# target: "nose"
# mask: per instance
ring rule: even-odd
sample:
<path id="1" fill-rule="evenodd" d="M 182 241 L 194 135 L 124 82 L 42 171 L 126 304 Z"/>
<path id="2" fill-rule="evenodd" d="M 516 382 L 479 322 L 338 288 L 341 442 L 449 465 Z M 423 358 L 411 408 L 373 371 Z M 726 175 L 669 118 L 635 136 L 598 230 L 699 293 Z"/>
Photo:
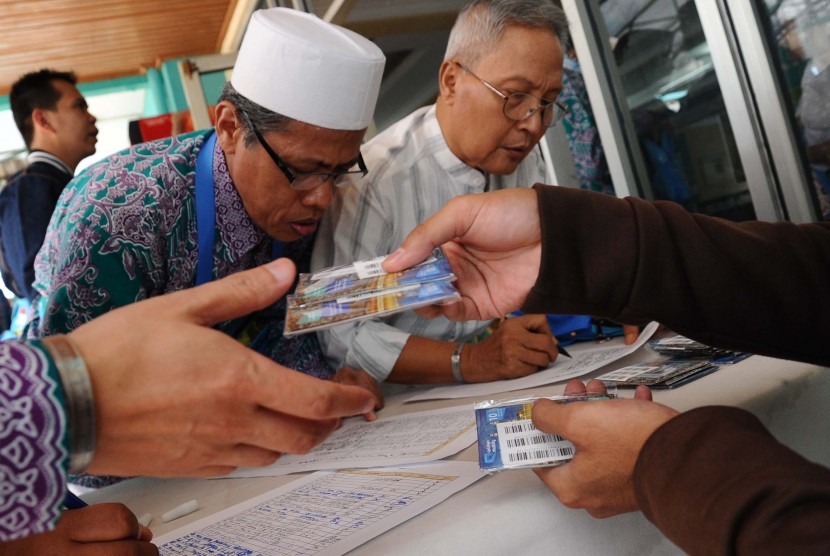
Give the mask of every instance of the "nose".
<path id="1" fill-rule="evenodd" d="M 330 177 L 313 188 L 302 192 L 302 204 L 306 206 L 318 208 L 319 210 L 324 211 L 328 208 L 331 202 L 333 193 L 333 178 Z"/>
<path id="2" fill-rule="evenodd" d="M 526 130 L 533 136 L 541 138 L 541 137 L 545 132 L 546 128 L 543 123 L 543 111 L 541 108 L 537 108 L 531 115 L 517 122 L 519 129 Z"/>

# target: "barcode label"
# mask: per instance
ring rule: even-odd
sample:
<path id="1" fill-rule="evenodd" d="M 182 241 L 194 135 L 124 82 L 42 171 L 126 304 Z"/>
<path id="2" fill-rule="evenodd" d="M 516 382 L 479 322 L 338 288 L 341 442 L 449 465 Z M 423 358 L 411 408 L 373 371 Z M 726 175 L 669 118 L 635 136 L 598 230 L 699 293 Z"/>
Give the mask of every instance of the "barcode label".
<path id="1" fill-rule="evenodd" d="M 499 447 L 502 457 L 502 463 L 508 467 L 512 464 L 524 466 L 539 465 L 562 462 L 572 459 L 575 450 L 572 443 L 559 436 L 542 432 L 535 428 L 530 419 L 519 421 L 513 421 L 502 423 L 496 423 Z"/>
<path id="2" fill-rule="evenodd" d="M 354 267 L 359 279 L 362 279 L 379 276 L 386 274 L 381 267 L 382 262 L 385 260 L 386 256 L 382 256 L 366 261 L 359 261 L 354 263 Z"/>

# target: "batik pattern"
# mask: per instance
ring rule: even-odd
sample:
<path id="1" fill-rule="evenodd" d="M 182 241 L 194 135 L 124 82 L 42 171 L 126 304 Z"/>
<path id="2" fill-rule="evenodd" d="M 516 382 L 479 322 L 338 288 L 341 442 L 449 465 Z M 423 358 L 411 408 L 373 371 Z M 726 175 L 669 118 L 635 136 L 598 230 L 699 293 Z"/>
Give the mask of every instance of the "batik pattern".
<path id="1" fill-rule="evenodd" d="M 63 406 L 63 396 L 55 370 L 36 341 L 32 346 L 18 342 L 2 342 L 0 346 L 0 541 L 16 539 L 51 530 L 60 514 L 60 504 L 64 496 L 68 456 L 65 444 L 66 421 Z"/>
<path id="2" fill-rule="evenodd" d="M 36 260 L 37 320 L 28 327 L 29 338 L 70 331 L 113 308 L 195 285 L 198 256 L 195 198 L 196 157 L 208 134 L 201 131 L 139 145 L 118 153 L 91 167 L 69 184 L 61 197 L 47 232 L 45 243 Z M 228 171 L 223 152 L 217 142 L 213 159 L 217 235 L 213 265 L 215 279 L 266 263 L 271 258 L 271 240 L 249 217 Z M 331 374 L 313 335 L 283 338 L 278 322 L 268 321 L 267 326 L 272 329 L 263 351 L 279 363 L 312 375 L 325 377 Z M 286 244 L 285 255 L 296 262 L 298 269 L 307 268 L 311 239 Z"/>

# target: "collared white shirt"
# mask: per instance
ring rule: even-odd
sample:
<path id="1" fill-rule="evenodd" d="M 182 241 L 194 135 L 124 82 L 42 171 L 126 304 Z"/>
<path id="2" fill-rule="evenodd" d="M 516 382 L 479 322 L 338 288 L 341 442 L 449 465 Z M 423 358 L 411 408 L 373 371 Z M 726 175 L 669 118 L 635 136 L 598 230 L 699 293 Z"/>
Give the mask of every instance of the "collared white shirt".
<path id="1" fill-rule="evenodd" d="M 544 163 L 538 149 L 534 149 L 510 176 L 487 175 L 466 165 L 452 153 L 443 137 L 433 105 L 415 111 L 366 143 L 361 149 L 369 171 L 366 177 L 338 191 L 321 222 L 312 258 L 312 270 L 369 259 L 393 252 L 417 225 L 431 216 L 455 196 L 518 187 L 529 187 L 545 179 Z M 447 341 L 468 340 L 484 331 L 491 321 L 452 322 L 444 318 L 424 319 L 409 311 L 385 318 L 347 323 L 317 333 L 330 364 L 337 368 L 348 366 L 364 369 L 380 382 L 389 375 L 410 335 L 414 335 Z"/>

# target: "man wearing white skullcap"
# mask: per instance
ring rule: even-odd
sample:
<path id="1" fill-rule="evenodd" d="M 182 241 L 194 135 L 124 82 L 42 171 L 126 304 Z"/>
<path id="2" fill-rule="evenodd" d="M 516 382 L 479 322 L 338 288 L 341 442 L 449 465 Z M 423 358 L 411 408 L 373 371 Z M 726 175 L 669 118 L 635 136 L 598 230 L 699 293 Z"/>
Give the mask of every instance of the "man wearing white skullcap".
<path id="1" fill-rule="evenodd" d="M 36 264 L 37 316 L 27 331 L 30 338 L 67 332 L 118 306 L 218 279 L 282 256 L 292 259 L 300 271 L 307 268 L 311 243 L 319 220 L 331 201 L 332 190 L 350 174 L 367 172 L 358 148 L 374 111 L 385 60 L 381 50 L 366 38 L 297 10 L 274 8 L 253 13 L 232 76 L 215 108 L 215 128 L 142 144 L 108 157 L 71 182 L 59 201 Z M 228 322 L 219 327 L 279 363 L 320 378 L 330 378 L 334 371 L 325 363 L 314 335 L 282 338 L 285 309 L 283 300 L 252 317 Z M 348 370 L 343 381 L 355 381 Z"/>

